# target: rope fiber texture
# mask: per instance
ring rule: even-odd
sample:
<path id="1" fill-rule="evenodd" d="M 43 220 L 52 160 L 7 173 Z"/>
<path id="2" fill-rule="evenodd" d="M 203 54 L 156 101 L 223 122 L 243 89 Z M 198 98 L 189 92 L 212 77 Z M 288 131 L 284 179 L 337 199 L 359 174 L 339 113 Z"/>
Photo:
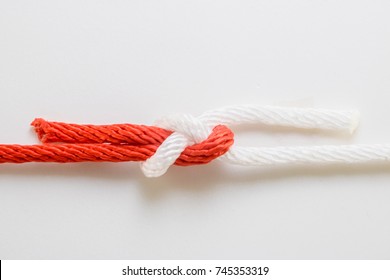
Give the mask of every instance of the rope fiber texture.
<path id="1" fill-rule="evenodd" d="M 170 115 L 157 121 L 155 126 L 129 124 L 91 125 L 71 124 L 59 122 L 51 122 L 38 118 L 31 123 L 43 145 L 14 145 L 6 144 L 0 145 L 0 163 L 51 162 L 67 163 L 72 162 L 97 162 L 104 161 L 109 162 L 140 161 L 142 170 L 147 177 L 157 177 L 163 175 L 172 164 L 183 166 L 205 164 L 217 158 L 229 163 L 250 166 L 259 166 L 291 164 L 358 163 L 376 161 L 390 161 L 390 145 L 348 145 L 296 147 L 275 147 L 271 148 L 251 147 L 238 147 L 234 145 L 234 134 L 227 126 L 246 124 L 254 124 L 290 127 L 300 129 L 307 129 L 326 130 L 353 133 L 358 123 L 358 115 L 356 111 L 339 111 L 331 110 L 248 105 L 227 107 L 209 111 L 197 117 L 185 114 Z"/>

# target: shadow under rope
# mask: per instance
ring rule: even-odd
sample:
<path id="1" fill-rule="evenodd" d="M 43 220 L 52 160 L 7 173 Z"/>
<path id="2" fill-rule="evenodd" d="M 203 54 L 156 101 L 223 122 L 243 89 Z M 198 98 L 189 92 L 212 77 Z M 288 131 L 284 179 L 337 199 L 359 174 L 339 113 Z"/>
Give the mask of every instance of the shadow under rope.
<path id="1" fill-rule="evenodd" d="M 75 178 L 80 177 L 97 179 L 112 183 L 120 181 L 137 182 L 142 185 L 153 187 L 177 187 L 181 189 L 196 190 L 207 189 L 214 186 L 230 183 L 241 184 L 257 182 L 259 186 L 271 181 L 282 181 L 299 177 L 320 177 L 324 179 L 336 176 L 354 176 L 361 175 L 374 177 L 381 175 L 390 174 L 390 163 L 339 164 L 323 165 L 304 165 L 265 167 L 245 167 L 225 164 L 220 162 L 213 162 L 206 165 L 191 166 L 187 167 L 174 166 L 169 169 L 167 173 L 160 177 L 156 178 L 148 178 L 144 176 L 139 168 L 138 163 L 95 163 L 35 163 L 13 164 L 0 164 L 0 176 L 15 177 L 50 177 Z"/>

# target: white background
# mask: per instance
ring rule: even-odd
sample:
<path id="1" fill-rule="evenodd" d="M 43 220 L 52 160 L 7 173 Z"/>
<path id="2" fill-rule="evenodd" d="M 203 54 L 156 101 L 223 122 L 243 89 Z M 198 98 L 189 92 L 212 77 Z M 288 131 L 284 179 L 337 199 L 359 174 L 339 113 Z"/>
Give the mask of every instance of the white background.
<path id="1" fill-rule="evenodd" d="M 230 1 L 118 1 L 54 1 L 0 0 L 0 122 L 2 143 L 38 143 L 29 124 L 36 116 L 58 121 L 98 124 L 128 122 L 150 124 L 157 118 L 175 112 L 198 114 L 206 110 L 234 104 L 280 104 L 338 109 L 359 109 L 362 115 L 361 126 L 354 137 L 306 132 L 255 128 L 235 129 L 237 144 L 260 146 L 361 143 L 390 143 L 390 113 L 389 109 L 390 79 L 390 2 L 384 0 Z M 32 164 L 0 166 L 0 259 L 128 259 L 193 258 L 336 259 L 390 258 L 390 166 L 370 166 L 322 168 L 259 169 L 230 166 L 215 162 L 205 166 L 171 168 L 165 176 L 155 179 L 144 178 L 137 163 Z"/>

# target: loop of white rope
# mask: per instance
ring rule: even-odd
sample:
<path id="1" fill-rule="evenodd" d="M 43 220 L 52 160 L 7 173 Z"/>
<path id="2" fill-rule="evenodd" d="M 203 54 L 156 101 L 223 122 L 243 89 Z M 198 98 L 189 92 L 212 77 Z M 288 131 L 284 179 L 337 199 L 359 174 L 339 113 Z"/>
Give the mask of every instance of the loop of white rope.
<path id="1" fill-rule="evenodd" d="M 214 126 L 221 124 L 225 125 L 258 124 L 273 126 L 283 126 L 295 128 L 327 130 L 353 133 L 358 123 L 358 113 L 354 111 L 340 111 L 320 109 L 295 108 L 272 106 L 261 106 L 245 105 L 243 106 L 232 106 L 206 112 L 196 118 L 189 115 L 173 115 L 160 119 L 156 124 L 157 126 L 174 131 L 162 144 L 153 156 L 141 164 L 141 169 L 147 177 L 157 177 L 163 175 L 176 160 L 187 146 L 204 141 L 210 134 Z M 232 146 L 227 153 L 218 159 L 233 164 L 256 166 L 284 164 L 301 164 L 339 162 L 351 163 L 378 160 L 390 160 L 390 145 L 366 145 L 333 146 L 297 147 L 251 148 Z"/>
<path id="2" fill-rule="evenodd" d="M 255 124 L 259 124 L 271 126 L 282 126 L 295 128 L 314 129 L 336 131 L 347 132 L 352 133 L 357 127 L 359 120 L 359 115 L 358 111 L 354 110 L 345 111 L 308 108 L 297 108 L 274 106 L 239 105 L 241 106 L 231 106 L 205 112 L 198 118 L 208 125 L 213 126 L 220 124 L 228 125 Z"/>

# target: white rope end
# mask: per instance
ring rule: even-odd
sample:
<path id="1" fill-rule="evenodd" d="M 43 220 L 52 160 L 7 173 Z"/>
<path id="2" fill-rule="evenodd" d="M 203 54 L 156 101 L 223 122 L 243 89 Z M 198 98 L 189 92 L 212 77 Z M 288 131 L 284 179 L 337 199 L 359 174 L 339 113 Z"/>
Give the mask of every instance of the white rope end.
<path id="1" fill-rule="evenodd" d="M 353 134 L 357 128 L 359 124 L 360 120 L 360 114 L 358 110 L 354 110 L 352 111 L 351 112 L 351 120 L 349 130 L 350 134 Z"/>

